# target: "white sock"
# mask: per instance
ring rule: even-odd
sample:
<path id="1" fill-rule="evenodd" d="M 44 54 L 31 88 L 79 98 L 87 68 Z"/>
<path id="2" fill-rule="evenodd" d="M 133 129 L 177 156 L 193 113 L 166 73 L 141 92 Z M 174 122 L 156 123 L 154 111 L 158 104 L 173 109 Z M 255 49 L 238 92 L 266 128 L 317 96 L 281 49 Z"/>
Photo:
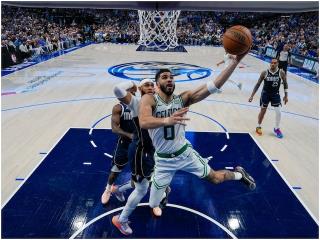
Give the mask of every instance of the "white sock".
<path id="1" fill-rule="evenodd" d="M 234 178 L 235 176 L 234 180 L 240 180 L 242 178 L 242 174 L 239 172 L 233 172 L 234 174 Z"/>
<path id="2" fill-rule="evenodd" d="M 110 192 L 112 185 L 107 184 L 106 189 L 107 190 L 109 190 Z"/>
<path id="3" fill-rule="evenodd" d="M 277 107 L 274 108 L 276 115 L 275 128 L 278 129 L 280 125 L 281 115 L 280 107 L 281 106 Z"/>
<path id="4" fill-rule="evenodd" d="M 261 127 L 261 124 L 258 123 L 258 127 Z"/>
<path id="5" fill-rule="evenodd" d="M 133 188 L 131 182 L 132 181 L 128 181 L 128 182 L 123 184 L 119 186 L 118 191 L 120 192 L 124 192 L 129 189 Z"/>

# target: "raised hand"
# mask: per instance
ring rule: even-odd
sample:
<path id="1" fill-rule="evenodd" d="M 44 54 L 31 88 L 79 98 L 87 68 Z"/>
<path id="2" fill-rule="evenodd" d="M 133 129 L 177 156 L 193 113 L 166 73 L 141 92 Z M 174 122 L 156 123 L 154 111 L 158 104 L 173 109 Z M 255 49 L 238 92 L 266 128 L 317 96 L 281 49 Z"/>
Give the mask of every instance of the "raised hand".
<path id="1" fill-rule="evenodd" d="M 185 107 L 187 108 L 183 108 L 175 112 L 169 117 L 165 118 L 164 122 L 166 126 L 169 126 L 177 124 L 185 125 L 187 124 L 183 121 L 189 120 L 191 119 L 183 116 L 189 111 L 189 108 Z"/>

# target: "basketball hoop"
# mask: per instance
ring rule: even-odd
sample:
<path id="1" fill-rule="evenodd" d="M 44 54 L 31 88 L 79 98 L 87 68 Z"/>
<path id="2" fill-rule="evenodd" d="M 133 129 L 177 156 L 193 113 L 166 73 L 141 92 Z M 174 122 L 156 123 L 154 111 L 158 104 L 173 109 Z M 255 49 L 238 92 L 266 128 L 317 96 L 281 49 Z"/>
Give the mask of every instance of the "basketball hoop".
<path id="1" fill-rule="evenodd" d="M 176 34 L 177 24 L 177 20 L 180 14 L 180 10 L 165 11 L 154 11 L 138 10 L 140 30 L 140 38 L 138 44 L 145 46 L 146 48 L 159 50 L 164 51 L 174 48 L 178 46 L 178 39 Z"/>

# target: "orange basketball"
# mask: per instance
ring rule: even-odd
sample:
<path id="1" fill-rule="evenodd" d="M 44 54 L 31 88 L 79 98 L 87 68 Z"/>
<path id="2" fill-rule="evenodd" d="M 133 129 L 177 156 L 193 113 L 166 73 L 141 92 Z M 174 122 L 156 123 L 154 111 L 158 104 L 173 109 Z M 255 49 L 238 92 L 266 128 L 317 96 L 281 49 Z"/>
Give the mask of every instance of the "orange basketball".
<path id="1" fill-rule="evenodd" d="M 227 53 L 229 53 L 235 55 L 240 55 L 248 51 L 252 44 L 252 37 L 251 33 L 249 29 L 245 27 L 240 25 L 236 25 L 226 30 L 226 31 L 223 36 L 223 45 Z"/>

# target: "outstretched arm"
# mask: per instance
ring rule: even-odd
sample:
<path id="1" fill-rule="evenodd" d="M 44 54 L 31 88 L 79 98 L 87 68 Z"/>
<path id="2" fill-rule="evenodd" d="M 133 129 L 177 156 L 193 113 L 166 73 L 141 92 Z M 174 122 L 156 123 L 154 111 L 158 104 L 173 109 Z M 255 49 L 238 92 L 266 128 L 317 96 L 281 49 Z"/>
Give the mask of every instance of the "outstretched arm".
<path id="1" fill-rule="evenodd" d="M 248 52 L 247 52 L 242 55 L 236 56 L 237 57 L 230 59 L 231 62 L 226 69 L 223 70 L 217 77 L 214 81 L 210 81 L 205 84 L 202 85 L 193 90 L 190 90 L 182 93 L 181 96 L 185 106 L 189 106 L 202 100 L 209 96 L 211 94 L 217 92 L 217 90 L 221 88 L 225 82 L 226 82 L 237 66 L 241 60 Z"/>
<path id="2" fill-rule="evenodd" d="M 285 96 L 284 96 L 283 100 L 286 105 L 288 101 L 288 85 L 286 75 L 284 71 L 282 70 L 280 70 L 280 75 L 283 81 L 284 91 Z"/>
<path id="3" fill-rule="evenodd" d="M 169 117 L 163 118 L 159 118 L 152 116 L 152 112 L 153 106 L 154 108 L 156 104 L 154 99 L 152 95 L 145 94 L 141 99 L 140 101 L 139 122 L 141 128 L 148 129 L 158 128 L 164 126 L 170 126 L 176 124 L 180 124 L 185 125 L 184 121 L 190 119 L 183 116 L 186 114 L 188 110 L 188 108 L 183 108 L 177 111 Z"/>
<path id="4" fill-rule="evenodd" d="M 267 73 L 266 71 L 263 71 L 260 75 L 259 79 L 253 90 L 253 91 L 248 101 L 251 102 L 252 102 L 253 98 L 253 97 L 259 88 Z"/>

